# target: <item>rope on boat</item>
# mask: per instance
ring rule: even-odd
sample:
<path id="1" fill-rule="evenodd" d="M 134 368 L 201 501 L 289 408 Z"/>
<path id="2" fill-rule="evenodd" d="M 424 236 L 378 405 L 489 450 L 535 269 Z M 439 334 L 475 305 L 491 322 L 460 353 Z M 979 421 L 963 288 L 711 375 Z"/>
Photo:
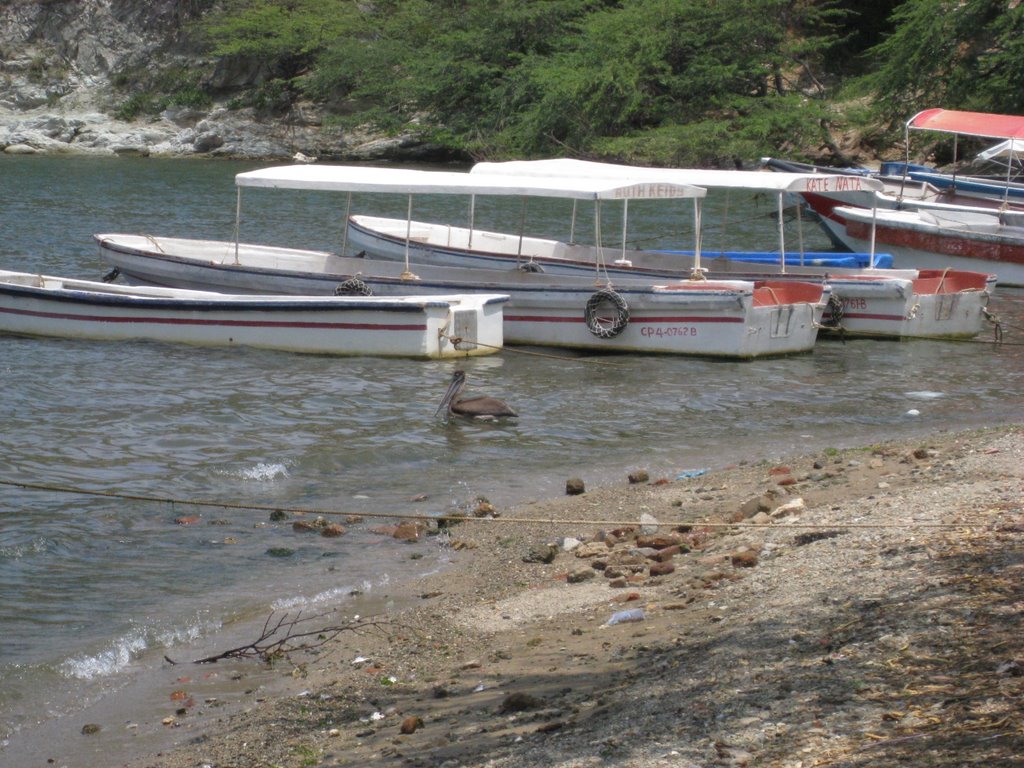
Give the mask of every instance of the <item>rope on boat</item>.
<path id="1" fill-rule="evenodd" d="M 582 519 L 477 517 L 458 513 L 415 514 L 392 512 L 352 512 L 315 508 L 249 504 L 119 493 L 52 484 L 0 480 L 0 484 L 24 489 L 93 496 L 120 500 L 150 502 L 175 506 L 213 507 L 223 509 L 270 512 L 284 512 L 298 515 L 339 516 L 357 518 L 376 518 L 436 522 L 472 522 L 496 524 L 533 524 L 619 527 L 642 526 L 701 528 L 804 529 L 956 529 L 986 527 L 992 525 L 992 521 L 947 523 L 914 521 L 905 523 L 883 523 L 879 524 L 857 523 L 811 523 L 791 522 L 777 523 L 725 522 L 708 522 L 697 520 L 658 521 Z"/>
<path id="2" fill-rule="evenodd" d="M 992 324 L 993 330 L 994 342 L 1000 345 L 1003 341 L 1003 329 L 1002 324 L 997 316 L 989 311 L 987 308 L 983 308 L 982 311 L 985 318 L 987 320 Z"/>

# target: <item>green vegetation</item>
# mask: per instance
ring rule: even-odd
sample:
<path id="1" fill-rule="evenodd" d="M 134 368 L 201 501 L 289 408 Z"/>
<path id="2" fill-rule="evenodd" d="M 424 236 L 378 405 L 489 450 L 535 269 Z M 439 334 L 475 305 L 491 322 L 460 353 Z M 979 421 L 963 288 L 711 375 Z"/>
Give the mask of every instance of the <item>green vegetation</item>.
<path id="1" fill-rule="evenodd" d="M 182 67 L 171 67 L 161 70 L 118 73 L 113 82 L 123 88 L 132 88 L 133 92 L 114 109 L 114 117 L 128 122 L 148 114 L 156 114 L 171 106 L 190 107 L 204 109 L 212 105 L 213 97 L 202 85 L 203 72 Z"/>
<path id="2" fill-rule="evenodd" d="M 841 131 L 855 130 L 868 141 L 890 141 L 887 133 L 920 108 L 936 106 L 1011 113 L 1024 111 L 1024 4 L 999 0 L 611 0 L 225 0 L 190 29 L 211 56 L 209 71 L 191 70 L 189 83 L 130 80 L 133 91 L 120 110 L 124 116 L 217 96 L 235 107 L 252 107 L 270 116 L 285 116 L 298 101 L 319 102 L 334 122 L 393 132 L 414 130 L 447 149 L 477 158 L 576 155 L 665 164 L 731 166 L 735 160 L 780 153 L 813 159 Z"/>

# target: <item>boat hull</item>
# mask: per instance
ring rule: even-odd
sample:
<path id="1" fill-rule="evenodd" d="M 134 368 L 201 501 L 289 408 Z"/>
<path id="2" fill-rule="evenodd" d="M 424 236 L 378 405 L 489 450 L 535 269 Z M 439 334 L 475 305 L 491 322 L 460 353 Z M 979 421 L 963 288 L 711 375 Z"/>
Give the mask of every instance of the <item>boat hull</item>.
<path id="1" fill-rule="evenodd" d="M 876 242 L 883 244 L 902 263 L 909 263 L 925 269 L 982 270 L 994 273 L 1002 286 L 1024 287 L 1024 227 L 1001 224 L 999 214 L 980 212 L 975 214 L 929 209 L 900 211 L 879 211 L 874 223 Z M 855 249 L 870 241 L 872 236 L 872 216 L 869 210 L 836 208 L 836 214 L 842 218 L 844 225 L 835 227 L 837 234 L 847 247 Z"/>
<path id="2" fill-rule="evenodd" d="M 357 280 L 378 296 L 414 295 L 421 293 L 487 291 L 511 297 L 503 312 L 505 344 L 560 347 L 594 351 L 676 354 L 741 359 L 809 352 L 815 344 L 819 322 L 830 295 L 822 286 L 793 281 L 792 287 L 777 291 L 774 302 L 750 283 L 637 279 L 615 283 L 615 293 L 627 304 L 628 320 L 612 335 L 601 335 L 593 331 L 594 311 L 588 319 L 588 304 L 607 283 L 582 275 L 559 276 L 511 270 L 456 270 L 412 264 L 417 278 L 403 277 L 404 263 L 332 256 L 327 253 L 174 238 L 150 238 L 132 235 L 96 235 L 102 257 L 130 280 L 151 284 L 224 289 L 237 292 L 269 292 L 316 295 L 332 294 L 343 282 Z M 791 293 L 799 299 L 785 303 Z"/>
<path id="3" fill-rule="evenodd" d="M 242 346 L 316 354 L 359 355 L 436 359 L 495 353 L 503 344 L 502 309 L 507 297 L 480 295 L 423 297 L 419 299 L 400 299 L 324 297 L 238 296 L 192 291 L 141 288 L 12 272 L 0 272 L 0 331 L 14 334 L 97 340 L 142 340 L 210 346 Z"/>

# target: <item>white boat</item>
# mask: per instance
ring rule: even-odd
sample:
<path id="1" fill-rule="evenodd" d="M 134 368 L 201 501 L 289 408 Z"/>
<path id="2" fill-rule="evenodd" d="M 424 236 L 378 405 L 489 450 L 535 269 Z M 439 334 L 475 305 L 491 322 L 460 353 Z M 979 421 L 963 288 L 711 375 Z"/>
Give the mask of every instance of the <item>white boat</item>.
<path id="1" fill-rule="evenodd" d="M 886 183 L 886 190 L 871 200 L 863 195 L 825 191 L 811 191 L 800 195 L 814 211 L 833 240 L 854 251 L 865 246 L 863 214 L 849 220 L 846 214 L 852 207 L 867 210 L 877 206 L 879 218 L 875 240 L 877 246 L 891 252 L 901 266 L 954 268 L 995 273 L 1000 285 L 1024 287 L 1024 238 L 1020 229 L 1021 200 L 1015 194 L 1021 187 L 1010 181 L 1011 168 L 1015 165 L 1012 156 L 1007 164 L 1007 177 L 1001 186 L 988 183 L 984 194 L 978 190 L 977 180 L 949 178 L 949 188 L 940 191 L 935 185 L 939 176 L 903 181 L 891 178 Z M 938 131 L 955 137 L 966 136 L 1005 140 L 1024 139 L 1024 117 L 937 109 L 930 109 L 914 115 L 906 124 L 907 144 L 910 130 Z M 910 213 L 893 216 L 882 213 L 887 210 Z"/>
<path id="2" fill-rule="evenodd" d="M 203 286 L 239 292 L 275 292 L 304 295 L 325 295 L 340 291 L 368 292 L 376 296 L 406 296 L 424 292 L 499 292 L 511 297 L 504 310 L 504 344 L 551 346 L 596 351 L 623 351 L 747 358 L 805 352 L 812 349 L 819 321 L 831 295 L 829 287 L 797 281 L 776 290 L 748 281 L 621 279 L 611 283 L 593 275 L 552 275 L 514 270 L 475 270 L 340 256 L 321 251 L 275 248 L 253 244 L 120 234 L 97 234 L 101 257 L 131 281 L 166 285 Z"/>
<path id="3" fill-rule="evenodd" d="M 821 321 L 824 330 L 848 336 L 887 338 L 971 338 L 988 325 L 986 308 L 996 282 L 993 275 L 952 270 L 922 270 L 819 268 L 806 263 L 783 273 L 766 265 L 745 263 L 732 259 L 711 258 L 701 262 L 714 280 L 732 279 L 779 286 L 793 280 L 827 280 L 832 296 Z M 421 271 L 426 263 L 447 265 L 448 269 L 469 269 L 453 265 L 476 264 L 475 272 L 501 270 L 500 274 L 537 270 L 561 278 L 593 272 L 596 260 L 604 257 L 613 280 L 618 287 L 640 280 L 677 280 L 683 277 L 678 255 L 655 252 L 605 249 L 601 255 L 596 247 L 540 238 L 420 222 L 356 215 L 349 217 L 349 244 L 397 264 L 408 255 Z M 522 304 L 515 296 L 511 313 Z M 491 288 L 512 291 L 507 284 Z"/>
<path id="4" fill-rule="evenodd" d="M 496 291 L 511 296 L 504 313 L 504 343 L 604 351 L 679 354 L 741 359 L 806 352 L 813 348 L 821 316 L 830 297 L 830 289 L 817 283 L 794 282 L 791 286 L 764 286 L 751 281 L 640 277 L 633 279 L 614 279 L 597 263 L 586 274 L 554 275 L 511 269 L 506 271 L 441 268 L 414 264 L 407 258 L 390 262 L 339 256 L 325 252 L 227 242 L 117 234 L 97 234 L 101 256 L 129 279 L 165 285 L 214 286 L 237 290 L 314 294 L 331 293 L 343 283 L 380 294 L 428 291 Z M 238 188 L 264 187 L 349 192 L 390 192 L 411 198 L 417 194 L 483 195 L 553 197 L 582 200 L 674 199 L 693 202 L 697 222 L 704 190 L 689 185 L 581 180 L 530 179 L 476 174 L 320 165 L 274 167 L 237 175 Z M 406 254 L 413 242 L 406 236 Z"/>
<path id="5" fill-rule="evenodd" d="M 711 278 L 729 277 L 758 280 L 801 279 L 828 279 L 834 298 L 824 317 L 825 327 L 850 335 L 890 338 L 970 338 L 990 325 L 987 306 L 997 280 L 989 273 L 952 270 L 948 264 L 932 269 L 887 269 L 820 266 L 798 255 L 792 260 L 783 257 L 778 265 L 747 265 L 735 259 L 707 259 L 701 262 Z M 812 192 L 872 196 L 883 187 L 878 180 L 843 175 L 644 168 L 565 159 L 477 164 L 471 173 L 566 178 L 610 178 L 620 180 L 695 184 L 705 188 L 758 190 L 776 195 L 778 206 L 778 253 L 787 254 L 781 215 L 786 196 Z M 510 261 L 512 257 L 521 262 L 534 258 L 545 269 L 580 269 L 599 257 L 594 247 L 543 240 L 522 239 L 516 234 L 441 230 L 417 223 L 413 230 L 414 248 L 429 251 L 448 264 Z M 668 275 L 679 268 L 669 254 L 623 249 L 616 252 L 608 249 L 600 256 L 615 269 L 637 273 Z M 358 244 L 384 252 L 384 244 L 363 239 L 371 229 L 382 238 L 395 235 L 396 223 L 352 216 L 351 235 Z M 872 261 L 875 255 L 874 242 L 868 237 L 856 250 L 866 251 Z M 395 246 L 393 238 L 389 250 L 394 258 Z"/>
<path id="6" fill-rule="evenodd" d="M 159 287 L 125 285 L 0 270 L 0 331 L 14 334 L 100 340 L 146 340 L 200 345 L 243 346 L 316 354 L 359 355 L 437 359 L 492 354 L 503 347 L 502 310 L 508 296 L 487 294 L 389 297 L 237 295 Z"/>
<path id="7" fill-rule="evenodd" d="M 982 177 L 944 172 L 934 168 L 898 161 L 884 161 L 877 170 L 862 167 L 834 168 L 766 157 L 761 159 L 762 167 L 784 173 L 816 173 L 861 175 L 878 180 L 883 186 L 879 207 L 897 207 L 899 202 L 922 207 L 933 205 L 958 205 L 996 209 L 1006 206 L 1016 209 L 1024 209 L 1024 186 L 1017 182 L 1000 181 L 993 177 Z M 1024 147 L 1024 142 L 1019 141 L 1010 146 L 1008 141 L 976 156 L 980 159 L 993 159 L 1009 153 L 1009 146 Z M 1017 163 L 1019 159 L 1012 159 L 1000 163 Z M 856 202 L 852 197 L 847 202 Z"/>

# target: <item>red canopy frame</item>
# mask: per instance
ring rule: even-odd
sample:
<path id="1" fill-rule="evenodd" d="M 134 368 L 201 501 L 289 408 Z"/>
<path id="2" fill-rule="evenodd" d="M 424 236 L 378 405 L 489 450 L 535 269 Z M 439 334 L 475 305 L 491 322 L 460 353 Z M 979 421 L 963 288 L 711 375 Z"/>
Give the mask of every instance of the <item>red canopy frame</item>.
<path id="1" fill-rule="evenodd" d="M 962 135 L 1001 139 L 1024 138 L 1024 116 L 1019 116 L 937 109 L 922 110 L 907 122 L 908 129 L 929 130 Z"/>
<path id="2" fill-rule="evenodd" d="M 1024 116 L 1019 116 L 951 110 L 933 108 L 918 113 L 907 121 L 905 132 L 906 164 L 910 164 L 910 148 L 909 133 L 911 129 L 933 131 L 952 134 L 954 138 L 953 156 L 955 161 L 957 157 L 957 140 L 959 135 L 995 139 L 1016 139 L 1024 138 Z M 1011 144 L 1010 158 L 1007 164 L 1007 189 L 1009 186 L 1014 157 Z M 956 174 L 954 169 L 954 184 Z"/>

